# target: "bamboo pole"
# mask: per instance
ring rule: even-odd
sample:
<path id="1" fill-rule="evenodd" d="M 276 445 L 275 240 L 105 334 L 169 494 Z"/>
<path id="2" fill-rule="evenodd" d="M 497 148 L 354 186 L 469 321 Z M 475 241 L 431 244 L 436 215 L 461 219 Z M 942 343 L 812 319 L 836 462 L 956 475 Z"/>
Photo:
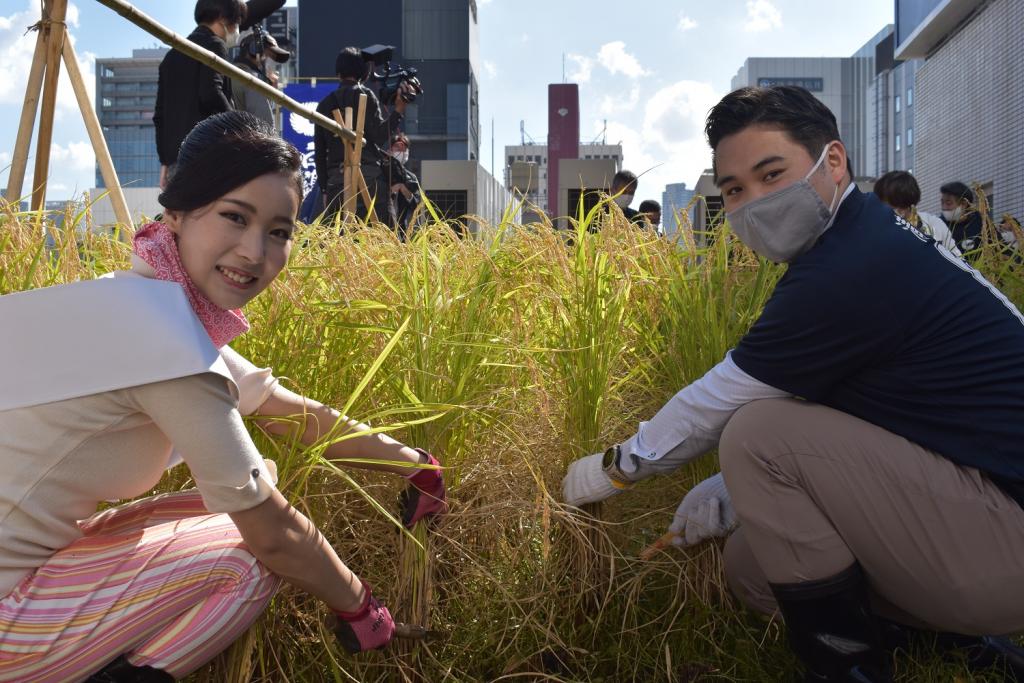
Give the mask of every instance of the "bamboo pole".
<path id="1" fill-rule="evenodd" d="M 368 212 L 376 218 L 376 213 L 365 179 L 362 174 L 361 165 L 361 158 L 364 141 L 363 135 L 365 123 L 365 116 L 367 104 L 367 97 L 366 93 L 360 93 L 358 100 L 355 127 L 357 137 L 353 145 L 353 175 L 356 179 L 356 187 L 361 194 Z"/>
<path id="2" fill-rule="evenodd" d="M 343 205 L 346 212 L 355 213 L 357 191 L 355 170 L 361 162 L 353 153 L 353 146 L 349 143 L 345 143 L 345 169 L 343 190 L 344 203 Z M 353 112 L 351 107 L 346 107 L 344 111 L 344 126 L 351 129 L 354 127 Z"/>
<path id="3" fill-rule="evenodd" d="M 132 227 L 133 224 L 124 195 L 94 108 L 89 96 L 77 62 L 76 54 L 70 40 L 64 40 L 63 56 L 66 69 L 78 102 L 111 203 L 118 222 L 127 227 Z"/>
<path id="4" fill-rule="evenodd" d="M 8 202 L 17 202 L 21 199 L 31 140 L 43 81 L 45 66 L 45 33 L 41 23 L 36 26 L 37 38 L 31 66 L 9 175 L 6 198 Z"/>
<path id="5" fill-rule="evenodd" d="M 49 168 L 58 81 L 63 43 L 66 33 L 64 24 L 68 0 L 46 0 L 44 5 L 43 24 L 47 32 L 46 60 L 39 129 L 36 148 L 31 209 L 37 211 L 44 209 Z"/>
<path id="6" fill-rule="evenodd" d="M 101 4 L 114 11 L 129 21 L 174 49 L 187 55 L 220 73 L 243 82 L 246 86 L 282 106 L 348 141 L 355 141 L 357 135 L 351 130 L 338 125 L 323 115 L 308 109 L 279 90 L 165 27 L 124 0 L 96 0 Z"/>

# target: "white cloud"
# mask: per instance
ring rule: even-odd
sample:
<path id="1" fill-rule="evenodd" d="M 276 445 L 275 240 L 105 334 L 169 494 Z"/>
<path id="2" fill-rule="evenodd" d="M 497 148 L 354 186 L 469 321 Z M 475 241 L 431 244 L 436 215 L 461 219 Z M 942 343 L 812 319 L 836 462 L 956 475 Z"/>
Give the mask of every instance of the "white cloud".
<path id="1" fill-rule="evenodd" d="M 638 78 L 649 74 L 648 73 L 634 56 L 626 51 L 624 41 L 614 41 L 601 46 L 597 55 L 597 61 L 612 74 L 622 74 L 629 78 Z"/>
<path id="2" fill-rule="evenodd" d="M 634 86 L 638 103 L 632 108 L 638 111 L 627 111 L 626 105 L 633 96 L 632 89 L 629 98 L 617 111 L 608 112 L 607 139 L 610 144 L 623 144 L 624 166 L 641 176 L 637 200 L 651 198 L 660 201 L 665 184 L 680 182 L 693 183 L 710 163 L 710 152 L 704 139 L 703 126 L 708 111 L 720 98 L 709 83 L 684 80 L 669 84 L 652 92 Z M 595 120 L 593 124 L 593 135 L 601 132 L 603 121 Z"/>
<path id="3" fill-rule="evenodd" d="M 497 74 L 497 68 L 493 61 L 487 60 L 483 60 L 482 64 L 483 70 L 487 78 L 492 79 L 496 78 Z"/>
<path id="4" fill-rule="evenodd" d="M 585 83 L 590 81 L 593 65 L 593 60 L 587 57 L 572 53 L 566 54 L 566 59 L 576 65 L 575 69 L 568 72 L 568 80 L 572 82 L 581 83 Z"/>
<path id="5" fill-rule="evenodd" d="M 66 148 L 54 142 L 51 149 L 51 168 L 55 168 L 59 164 L 68 170 L 80 171 L 91 170 L 95 165 L 95 158 L 93 149 L 89 142 L 71 142 Z"/>
<path id="6" fill-rule="evenodd" d="M 0 170 L 5 169 L 11 162 L 12 158 L 10 153 L 4 152 L 0 152 Z"/>
<path id="7" fill-rule="evenodd" d="M 750 32 L 758 32 L 765 31 L 782 27 L 782 17 L 780 12 L 771 0 L 747 0 L 746 4 L 747 14 L 747 21 L 744 26 L 744 30 Z"/>
<path id="8" fill-rule="evenodd" d="M 525 33 L 522 33 L 520 37 L 520 42 L 525 43 L 526 43 L 530 42 L 531 38 L 529 34 Z"/>
<path id="9" fill-rule="evenodd" d="M 697 27 L 698 23 L 687 15 L 681 13 L 677 25 L 677 29 L 682 32 L 690 30 Z"/>
<path id="10" fill-rule="evenodd" d="M 621 93 L 604 95 L 601 99 L 599 107 L 600 113 L 606 116 L 611 116 L 635 110 L 640 98 L 640 90 L 639 86 L 633 86 L 626 97 L 624 98 Z"/>

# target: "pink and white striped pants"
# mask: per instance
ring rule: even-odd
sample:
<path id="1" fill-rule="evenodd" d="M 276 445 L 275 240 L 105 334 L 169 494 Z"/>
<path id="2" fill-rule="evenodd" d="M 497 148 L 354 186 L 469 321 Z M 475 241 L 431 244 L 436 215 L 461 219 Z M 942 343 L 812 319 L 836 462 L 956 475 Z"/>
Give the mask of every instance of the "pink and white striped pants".
<path id="1" fill-rule="evenodd" d="M 229 515 L 208 513 L 197 490 L 148 497 L 95 515 L 79 524 L 85 536 L 59 551 L 0 601 L 0 681 L 38 682 L 81 681 L 123 653 L 136 666 L 152 666 L 180 679 L 224 650 L 259 617 L 280 585 L 280 579 L 263 567 L 247 549 Z"/>

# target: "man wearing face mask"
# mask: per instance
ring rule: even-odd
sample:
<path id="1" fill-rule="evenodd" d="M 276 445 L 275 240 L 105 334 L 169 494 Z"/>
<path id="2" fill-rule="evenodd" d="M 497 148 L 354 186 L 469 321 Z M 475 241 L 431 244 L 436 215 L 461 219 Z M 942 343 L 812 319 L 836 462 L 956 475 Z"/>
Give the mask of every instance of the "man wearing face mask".
<path id="1" fill-rule="evenodd" d="M 976 259 L 978 254 L 975 250 L 980 247 L 982 230 L 982 218 L 980 213 L 974 209 L 975 196 L 972 190 L 964 183 L 958 181 L 945 184 L 940 188 L 942 216 L 948 225 L 954 240 L 970 262 Z"/>
<path id="2" fill-rule="evenodd" d="M 231 81 L 209 67 L 176 50 L 170 50 L 160 63 L 157 95 L 153 118 L 158 154 L 161 164 L 160 188 L 164 187 L 168 172 L 173 169 L 181 142 L 198 122 L 206 117 L 233 109 Z M 228 59 L 228 49 L 237 45 L 240 26 L 247 18 L 247 6 L 239 0 L 198 0 L 193 14 L 198 27 L 187 37 L 192 42 L 224 59 Z"/>
<path id="3" fill-rule="evenodd" d="M 415 209 L 420 204 L 420 185 L 418 177 L 408 168 L 410 150 L 408 137 L 404 133 L 398 132 L 392 136 L 383 167 L 387 185 L 391 190 L 391 204 L 390 213 L 394 221 L 393 227 L 397 232 L 401 240 L 405 241 L 408 237 L 409 222 Z"/>
<path id="4" fill-rule="evenodd" d="M 1024 681 L 1024 655 L 1009 639 L 994 636 L 1024 631 L 1024 363 L 1024 316 L 977 272 L 855 185 L 833 114 L 807 91 L 793 86 L 739 89 L 723 98 L 709 114 L 705 130 L 714 153 L 714 170 L 733 232 L 756 253 L 789 266 L 755 324 L 716 367 L 677 394 L 627 441 L 572 463 L 562 484 L 565 501 L 577 505 L 603 500 L 654 474 L 666 473 L 717 447 L 722 472 L 693 487 L 684 497 L 669 528 L 677 545 L 688 546 L 716 536 L 730 536 L 725 546 L 726 577 L 732 590 L 751 608 L 784 617 L 791 647 L 804 663 L 809 681 L 891 681 L 889 649 L 903 645 L 915 628 L 938 632 L 940 646 L 964 648 L 973 667 L 997 665 Z"/>
<path id="5" fill-rule="evenodd" d="M 630 208 L 638 187 L 638 179 L 636 175 L 630 171 L 623 170 L 616 173 L 613 179 L 610 195 L 615 203 L 622 211 L 624 215 L 628 220 L 632 221 L 636 219 L 638 215 L 638 210 Z"/>

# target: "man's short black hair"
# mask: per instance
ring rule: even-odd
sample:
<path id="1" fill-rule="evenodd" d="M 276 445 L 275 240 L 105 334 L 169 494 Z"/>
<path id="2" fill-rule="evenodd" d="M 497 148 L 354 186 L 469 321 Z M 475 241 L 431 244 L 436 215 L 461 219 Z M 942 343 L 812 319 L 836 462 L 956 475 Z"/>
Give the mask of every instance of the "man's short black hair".
<path id="1" fill-rule="evenodd" d="M 335 68 L 336 72 L 340 78 L 353 78 L 359 80 L 363 79 L 367 74 L 368 65 L 363 58 L 359 49 L 355 47 L 346 47 L 339 52 L 336 59 Z"/>
<path id="2" fill-rule="evenodd" d="M 905 209 L 919 204 L 921 196 L 920 188 L 915 178 L 908 171 L 891 171 L 878 178 L 872 191 L 885 203 L 896 208 Z"/>
<path id="3" fill-rule="evenodd" d="M 975 200 L 974 192 L 964 183 L 959 181 L 955 181 L 944 184 L 940 188 L 940 193 L 953 196 L 960 200 L 967 200 L 967 202 L 973 204 Z"/>
<path id="4" fill-rule="evenodd" d="M 661 212 L 661 205 L 657 201 L 648 199 L 641 202 L 638 209 L 638 213 L 646 213 Z"/>
<path id="5" fill-rule="evenodd" d="M 797 86 L 780 85 L 768 87 L 744 87 L 729 93 L 710 111 L 706 121 L 705 132 L 709 143 L 714 153 L 722 139 L 753 125 L 762 124 L 779 127 L 788 134 L 790 138 L 804 148 L 812 159 L 817 159 L 827 143 L 841 139 L 834 114 L 824 104 L 805 89 Z M 848 157 L 847 168 L 853 180 L 852 163 Z M 713 166 L 717 181 L 717 168 L 713 157 Z"/>
<path id="6" fill-rule="evenodd" d="M 195 6 L 194 17 L 196 24 L 206 24 L 222 20 L 229 24 L 242 24 L 247 16 L 247 6 L 240 0 L 198 0 Z"/>
<path id="7" fill-rule="evenodd" d="M 626 170 L 621 170 L 614 175 L 612 182 L 612 188 L 621 188 L 624 194 L 628 194 L 631 190 L 634 194 L 638 185 L 638 178 L 633 172 Z"/>

